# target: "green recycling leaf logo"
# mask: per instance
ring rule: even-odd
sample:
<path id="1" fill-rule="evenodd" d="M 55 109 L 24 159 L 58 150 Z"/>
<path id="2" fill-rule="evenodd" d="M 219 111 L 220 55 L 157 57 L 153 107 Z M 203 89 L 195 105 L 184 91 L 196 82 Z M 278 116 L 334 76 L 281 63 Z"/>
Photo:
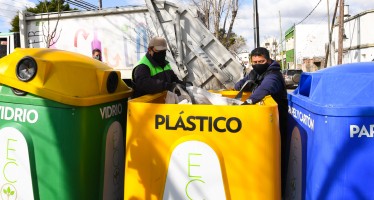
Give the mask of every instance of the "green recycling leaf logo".
<path id="1" fill-rule="evenodd" d="M 7 183 L 8 184 L 4 184 L 1 189 L 1 199 L 4 200 L 16 200 L 17 198 L 17 192 L 15 187 L 11 184 Z"/>

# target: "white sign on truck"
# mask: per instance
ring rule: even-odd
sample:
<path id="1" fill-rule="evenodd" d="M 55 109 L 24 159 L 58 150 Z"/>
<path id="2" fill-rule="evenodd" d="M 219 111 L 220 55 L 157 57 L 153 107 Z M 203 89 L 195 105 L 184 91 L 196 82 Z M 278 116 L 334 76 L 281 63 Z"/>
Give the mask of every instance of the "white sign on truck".
<path id="1" fill-rule="evenodd" d="M 148 25 L 151 21 L 148 13 L 146 7 L 132 7 L 128 8 L 115 9 L 109 10 L 76 12 L 64 13 L 60 15 L 56 14 L 40 14 L 36 15 L 29 13 L 23 14 L 28 18 L 23 20 L 23 25 L 24 29 L 21 28 L 21 48 L 46 48 L 46 41 L 45 37 L 56 27 L 56 35 L 54 39 L 55 44 L 49 47 L 59 49 L 80 53 L 90 57 L 93 49 L 100 49 L 102 52 L 102 61 L 114 68 L 121 71 L 122 79 L 131 79 L 131 72 L 132 68 L 137 62 L 147 51 L 148 35 L 152 27 Z"/>

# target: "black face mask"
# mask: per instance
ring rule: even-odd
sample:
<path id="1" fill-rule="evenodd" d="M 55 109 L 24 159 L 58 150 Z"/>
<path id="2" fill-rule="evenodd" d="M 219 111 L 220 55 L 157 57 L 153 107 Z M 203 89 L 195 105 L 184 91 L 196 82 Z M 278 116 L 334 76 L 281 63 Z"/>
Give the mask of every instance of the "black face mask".
<path id="1" fill-rule="evenodd" d="M 164 51 L 154 52 L 153 56 L 151 57 L 161 66 L 165 66 L 166 64 L 166 50 Z"/>
<path id="2" fill-rule="evenodd" d="M 95 59 L 101 61 L 101 57 L 102 56 L 98 55 L 93 58 Z"/>
<path id="3" fill-rule="evenodd" d="M 267 63 L 263 64 L 258 64 L 252 65 L 252 67 L 257 73 L 257 74 L 261 75 L 262 74 L 266 71 L 269 66 L 269 64 Z"/>

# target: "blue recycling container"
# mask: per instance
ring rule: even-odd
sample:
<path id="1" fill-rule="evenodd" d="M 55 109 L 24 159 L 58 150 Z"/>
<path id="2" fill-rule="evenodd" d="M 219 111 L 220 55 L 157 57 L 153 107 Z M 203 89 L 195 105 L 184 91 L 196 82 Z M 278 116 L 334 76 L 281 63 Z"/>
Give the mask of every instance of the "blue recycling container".
<path id="1" fill-rule="evenodd" d="M 295 91 L 288 96 L 289 102 L 288 129 L 287 133 L 288 139 L 288 154 L 285 193 L 285 199 L 326 200 L 338 200 L 347 199 L 351 200 L 374 199 L 374 193 L 374 73 L 374 61 L 365 63 L 356 63 L 340 65 L 311 73 L 304 72 L 301 76 L 299 86 Z"/>

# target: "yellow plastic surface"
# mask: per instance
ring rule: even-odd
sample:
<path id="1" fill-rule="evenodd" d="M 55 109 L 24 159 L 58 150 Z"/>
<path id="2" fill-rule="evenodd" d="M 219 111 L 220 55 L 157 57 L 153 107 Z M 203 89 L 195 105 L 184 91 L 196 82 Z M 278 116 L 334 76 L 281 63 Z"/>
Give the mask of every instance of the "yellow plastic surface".
<path id="1" fill-rule="evenodd" d="M 112 93 L 108 93 L 106 85 L 108 75 L 114 70 L 105 64 L 101 62 L 80 54 L 61 50 L 40 48 L 24 48 L 26 49 L 17 48 L 14 52 L 0 59 L 0 83 L 48 99 L 69 105 L 80 106 L 89 106 L 113 101 L 125 98 L 130 97 L 132 93 L 132 89 L 127 86 L 121 79 L 120 71 L 115 71 L 118 76 L 118 88 Z M 18 61 L 27 56 L 33 57 L 37 64 L 37 72 L 34 78 L 27 82 L 19 80 L 16 75 L 16 68 Z"/>
<path id="2" fill-rule="evenodd" d="M 248 199 L 269 200 L 280 199 L 280 139 L 277 104 L 270 96 L 265 98 L 261 104 L 240 106 L 202 105 L 188 105 L 164 104 L 165 93 L 148 95 L 128 101 L 127 126 L 125 171 L 125 190 L 124 199 L 128 200 L 135 199 L 163 199 L 165 185 L 171 154 L 176 146 L 186 141 L 201 141 L 209 145 L 218 156 L 223 179 L 225 195 L 222 199 Z M 155 129 L 155 115 L 169 116 L 170 125 L 176 124 L 179 117 L 184 119 L 188 116 L 205 116 L 214 118 L 221 117 L 229 118 L 233 116 L 240 119 L 242 126 L 241 130 L 236 133 L 203 130 L 186 131 L 180 128 L 173 130 L 169 130 L 161 128 Z M 238 93 L 234 91 L 222 91 L 223 96 L 233 97 Z M 186 196 L 180 196 L 176 199 L 190 199 Z M 178 182 L 173 186 L 178 188 L 180 184 L 188 184 Z M 247 98 L 249 94 L 244 94 L 243 99 Z"/>

